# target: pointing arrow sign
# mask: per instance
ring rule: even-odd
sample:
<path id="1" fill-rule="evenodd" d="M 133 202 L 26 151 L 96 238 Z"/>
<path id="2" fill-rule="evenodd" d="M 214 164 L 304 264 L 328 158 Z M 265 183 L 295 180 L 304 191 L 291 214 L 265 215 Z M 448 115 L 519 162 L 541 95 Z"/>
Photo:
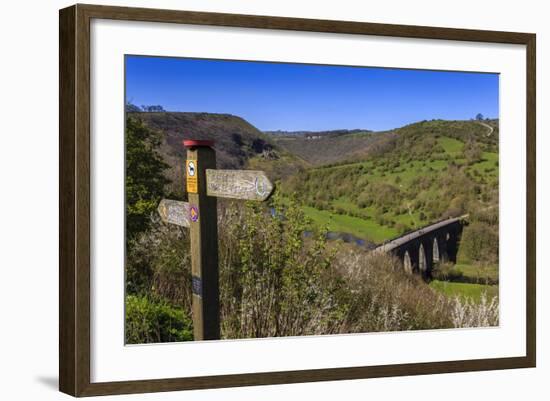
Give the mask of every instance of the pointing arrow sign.
<path id="1" fill-rule="evenodd" d="M 190 227 L 189 218 L 189 203 L 185 202 L 165 199 L 162 199 L 160 203 L 157 210 L 163 222 L 185 227 Z"/>
<path id="2" fill-rule="evenodd" d="M 266 200 L 272 192 L 274 187 L 263 171 L 249 170 L 228 170 L 206 169 L 207 195 L 212 196 L 228 198 L 263 201 Z"/>
<path id="3" fill-rule="evenodd" d="M 211 141 L 201 140 L 185 140 L 184 145 L 187 149 L 186 178 L 189 203 L 164 199 L 159 203 L 158 212 L 164 222 L 190 228 L 191 267 L 192 281 L 192 306 L 193 332 L 195 340 L 220 340 L 220 303 L 218 253 L 217 206 L 217 197 L 265 201 L 273 191 L 273 185 L 263 171 L 216 170 L 216 154 Z"/>

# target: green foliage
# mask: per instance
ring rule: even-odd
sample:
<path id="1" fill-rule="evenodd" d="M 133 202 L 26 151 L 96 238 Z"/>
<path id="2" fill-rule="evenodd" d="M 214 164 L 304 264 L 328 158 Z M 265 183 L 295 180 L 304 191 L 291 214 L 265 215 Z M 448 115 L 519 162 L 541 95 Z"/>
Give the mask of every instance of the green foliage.
<path id="1" fill-rule="evenodd" d="M 220 251 L 222 260 L 221 277 L 222 288 L 221 292 L 224 338 L 248 338 L 329 333 L 337 331 L 338 316 L 345 314 L 345 304 L 338 303 L 338 292 L 343 291 L 342 282 L 330 267 L 334 256 L 326 247 L 326 240 L 322 232 L 310 239 L 304 237 L 307 221 L 299 207 L 292 200 L 282 199 L 276 195 L 270 200 L 271 214 L 260 204 L 251 202 L 246 204 L 239 213 L 237 206 L 224 215 L 224 233 Z"/>
<path id="2" fill-rule="evenodd" d="M 148 229 L 151 213 L 156 210 L 158 203 L 164 194 L 164 188 L 168 181 L 163 174 L 164 170 L 168 167 L 163 161 L 158 149 L 161 143 L 161 138 L 159 134 L 146 127 L 142 122 L 131 117 L 126 120 L 126 228 L 127 240 L 132 240 L 138 234 Z"/>
<path id="3" fill-rule="evenodd" d="M 498 261 L 498 247 L 499 243 L 498 230 L 484 222 L 479 221 L 475 221 L 464 228 L 460 245 L 460 258 L 465 261 L 477 261 L 492 264 L 496 264 Z"/>
<path id="4" fill-rule="evenodd" d="M 126 343 L 131 344 L 152 343 L 182 341 L 188 341 L 193 339 L 193 331 L 191 319 L 182 309 L 174 307 L 164 300 L 154 300 L 144 296 L 127 295 L 126 300 L 126 331 L 125 333 Z"/>
<path id="5" fill-rule="evenodd" d="M 439 263 L 434 266 L 432 273 L 432 277 L 434 280 L 438 280 L 458 282 L 463 281 L 464 277 L 463 271 L 455 266 L 454 264 L 450 263 Z"/>

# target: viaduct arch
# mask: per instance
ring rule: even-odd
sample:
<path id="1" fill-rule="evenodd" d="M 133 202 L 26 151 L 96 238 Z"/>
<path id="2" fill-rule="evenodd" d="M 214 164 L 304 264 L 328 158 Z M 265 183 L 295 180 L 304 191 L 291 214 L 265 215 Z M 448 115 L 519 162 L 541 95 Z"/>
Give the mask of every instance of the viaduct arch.
<path id="1" fill-rule="evenodd" d="M 457 255 L 459 243 L 465 221 L 468 215 L 458 217 L 447 219 L 427 226 L 387 242 L 377 247 L 375 251 L 394 254 L 402 261 L 403 267 L 406 272 L 420 274 L 424 278 L 430 278 L 434 263 L 449 261 L 455 263 Z"/>

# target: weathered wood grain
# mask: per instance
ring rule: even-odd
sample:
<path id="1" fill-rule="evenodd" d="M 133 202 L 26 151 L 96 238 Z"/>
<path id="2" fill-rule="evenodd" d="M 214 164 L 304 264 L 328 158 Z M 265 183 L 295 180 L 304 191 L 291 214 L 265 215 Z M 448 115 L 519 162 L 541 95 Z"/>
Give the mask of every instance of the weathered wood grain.
<path id="1" fill-rule="evenodd" d="M 180 226 L 185 227 L 190 227 L 189 218 L 189 203 L 181 201 L 172 200 L 164 199 L 160 202 L 157 210 L 163 222 Z"/>
<path id="2" fill-rule="evenodd" d="M 196 161 L 196 174 L 198 182 L 198 193 L 189 193 L 191 260 L 192 268 L 193 290 L 192 298 L 193 302 L 192 310 L 194 333 L 194 340 L 216 340 L 220 338 L 219 280 L 218 263 L 217 201 L 216 197 L 207 196 L 205 183 L 206 177 L 205 169 L 216 167 L 216 156 L 213 148 L 206 146 L 188 148 L 187 159 Z"/>
<path id="3" fill-rule="evenodd" d="M 245 170 L 222 170 L 206 169 L 207 193 L 208 196 L 250 200 L 263 201 L 267 199 L 273 191 L 274 187 L 263 171 Z"/>

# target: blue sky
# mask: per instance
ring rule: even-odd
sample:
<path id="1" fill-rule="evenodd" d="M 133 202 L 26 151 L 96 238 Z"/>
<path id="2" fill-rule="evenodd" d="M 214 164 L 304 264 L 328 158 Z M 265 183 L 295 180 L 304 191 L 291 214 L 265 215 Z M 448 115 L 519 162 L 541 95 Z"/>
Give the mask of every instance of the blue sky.
<path id="1" fill-rule="evenodd" d="M 451 72 L 275 63 L 133 56 L 126 56 L 126 100 L 137 105 L 161 105 L 167 110 L 234 114 L 244 118 L 261 130 L 322 130 L 364 128 L 378 131 L 394 128 L 425 119 L 470 119 L 481 113 L 486 117 L 497 118 L 499 105 L 499 74 Z"/>

